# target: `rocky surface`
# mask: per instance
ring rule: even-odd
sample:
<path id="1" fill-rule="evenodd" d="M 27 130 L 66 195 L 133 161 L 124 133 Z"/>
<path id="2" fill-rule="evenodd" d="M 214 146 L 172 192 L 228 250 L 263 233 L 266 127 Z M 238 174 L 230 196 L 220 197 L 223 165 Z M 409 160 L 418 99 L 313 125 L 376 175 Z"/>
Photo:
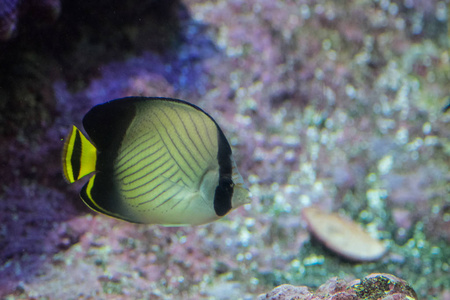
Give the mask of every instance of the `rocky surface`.
<path id="1" fill-rule="evenodd" d="M 409 300 L 418 299 L 414 290 L 410 287 L 408 283 L 401 279 L 389 274 L 372 274 L 360 280 L 354 280 L 350 282 L 336 278 L 332 278 L 322 285 L 315 291 L 311 292 L 309 288 L 302 286 L 282 285 L 275 288 L 267 294 L 262 294 L 258 296 L 257 300 L 314 300 L 324 299 L 333 300 L 354 300 L 358 299 L 365 300 L 382 300 L 407 299 Z"/>

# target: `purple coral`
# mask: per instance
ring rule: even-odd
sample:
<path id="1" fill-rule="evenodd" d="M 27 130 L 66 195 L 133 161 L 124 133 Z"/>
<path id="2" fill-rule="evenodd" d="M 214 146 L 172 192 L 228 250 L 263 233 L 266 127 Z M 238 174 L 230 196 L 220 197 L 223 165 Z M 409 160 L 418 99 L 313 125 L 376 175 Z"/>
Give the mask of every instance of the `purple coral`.
<path id="1" fill-rule="evenodd" d="M 0 40 L 8 40 L 17 32 L 18 26 L 22 23 L 27 23 L 22 20 L 34 22 L 41 21 L 47 22 L 54 21 L 59 15 L 61 8 L 61 4 L 59 0 L 0 0 Z"/>
<path id="2" fill-rule="evenodd" d="M 18 7 L 19 1 L 17 0 L 2 0 L 0 3 L 0 40 L 5 40 L 11 37 L 12 33 L 15 31 L 16 27 L 18 11 Z"/>

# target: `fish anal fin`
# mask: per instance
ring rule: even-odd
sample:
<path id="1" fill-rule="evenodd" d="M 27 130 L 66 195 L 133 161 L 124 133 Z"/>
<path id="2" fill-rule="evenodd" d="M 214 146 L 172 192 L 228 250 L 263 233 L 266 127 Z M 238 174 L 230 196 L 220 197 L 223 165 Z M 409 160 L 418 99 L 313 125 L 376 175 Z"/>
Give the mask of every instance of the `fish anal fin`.
<path id="1" fill-rule="evenodd" d="M 104 174 L 94 174 L 81 190 L 80 196 L 84 203 L 92 210 L 105 215 L 118 219 L 134 223 L 141 223 L 133 218 L 131 215 L 127 214 L 127 209 L 123 207 L 116 191 L 115 186 L 109 177 Z"/>

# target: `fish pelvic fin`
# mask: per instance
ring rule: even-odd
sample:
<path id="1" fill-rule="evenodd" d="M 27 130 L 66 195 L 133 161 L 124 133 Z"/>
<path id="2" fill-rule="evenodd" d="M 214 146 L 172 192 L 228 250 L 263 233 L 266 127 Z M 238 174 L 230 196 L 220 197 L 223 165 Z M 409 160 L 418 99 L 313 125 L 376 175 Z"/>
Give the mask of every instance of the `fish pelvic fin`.
<path id="1" fill-rule="evenodd" d="M 62 157 L 62 161 L 64 176 L 67 182 L 72 183 L 94 172 L 95 172 L 97 157 L 97 151 L 95 147 L 82 133 L 76 126 L 73 126 L 71 131 L 68 135 L 64 144 Z"/>

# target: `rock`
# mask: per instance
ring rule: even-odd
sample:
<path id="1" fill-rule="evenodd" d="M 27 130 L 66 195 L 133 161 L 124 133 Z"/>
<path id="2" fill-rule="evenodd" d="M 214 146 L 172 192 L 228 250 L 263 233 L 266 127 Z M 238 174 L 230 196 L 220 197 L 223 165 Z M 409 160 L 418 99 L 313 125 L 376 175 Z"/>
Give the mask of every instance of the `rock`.
<path id="1" fill-rule="evenodd" d="M 305 299 L 312 300 L 316 299 L 337 300 L 351 300 L 362 299 L 371 300 L 418 299 L 415 292 L 406 281 L 389 274 L 374 273 L 367 276 L 361 280 L 355 280 L 348 282 L 335 277 L 330 279 L 318 288 L 316 292 L 311 292 L 307 287 L 301 286 L 295 286 L 287 284 L 280 285 L 268 293 L 259 295 L 257 300 L 300 300 Z"/>
<path id="2" fill-rule="evenodd" d="M 299 287 L 287 284 L 284 284 L 277 287 L 267 294 L 263 294 L 258 296 L 258 300 L 268 299 L 272 300 L 295 299 L 307 299 L 307 296 L 311 295 L 311 293 L 307 287 Z M 300 297 L 305 297 L 303 298 L 298 298 Z"/>

